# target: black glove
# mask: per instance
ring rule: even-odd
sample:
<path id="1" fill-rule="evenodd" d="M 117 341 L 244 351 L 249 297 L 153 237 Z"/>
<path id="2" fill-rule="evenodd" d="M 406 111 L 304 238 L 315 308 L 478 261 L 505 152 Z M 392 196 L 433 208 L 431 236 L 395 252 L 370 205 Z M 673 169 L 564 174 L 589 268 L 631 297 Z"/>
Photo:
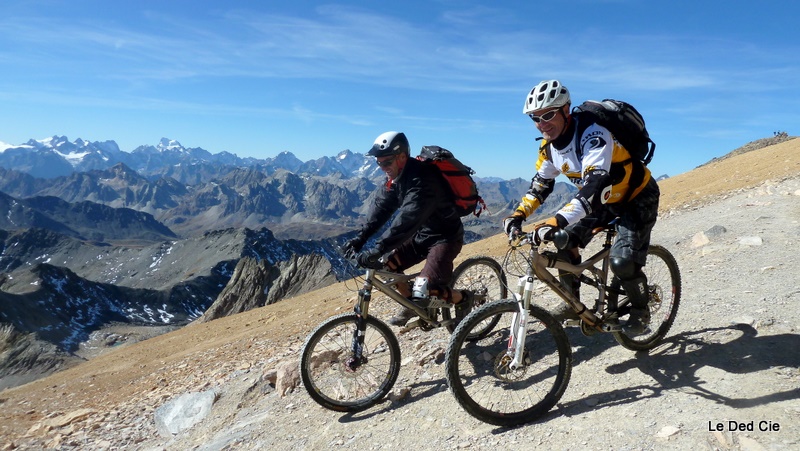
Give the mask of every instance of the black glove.
<path id="1" fill-rule="evenodd" d="M 363 237 L 359 235 L 343 244 L 341 248 L 342 253 L 345 257 L 350 259 L 355 258 L 357 253 L 361 250 L 366 241 Z"/>
<path id="2" fill-rule="evenodd" d="M 377 248 L 373 248 L 362 252 L 357 255 L 356 260 L 360 266 L 365 268 L 380 269 L 384 267 L 384 263 L 378 262 L 382 254 Z"/>
<path id="3" fill-rule="evenodd" d="M 503 228 L 506 234 L 510 237 L 508 238 L 512 238 L 516 235 L 522 231 L 522 227 L 523 217 L 518 215 L 507 216 L 503 221 Z"/>

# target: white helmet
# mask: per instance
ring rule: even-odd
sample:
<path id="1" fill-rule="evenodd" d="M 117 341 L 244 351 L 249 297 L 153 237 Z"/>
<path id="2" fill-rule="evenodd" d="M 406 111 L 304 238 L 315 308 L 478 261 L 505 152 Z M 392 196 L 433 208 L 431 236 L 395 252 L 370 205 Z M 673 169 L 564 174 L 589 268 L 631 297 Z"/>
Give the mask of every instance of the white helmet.
<path id="1" fill-rule="evenodd" d="M 541 82 L 533 88 L 527 96 L 523 110 L 523 114 L 530 114 L 535 111 L 552 107 L 561 107 L 570 103 L 570 95 L 568 89 L 557 80 L 547 80 Z"/>

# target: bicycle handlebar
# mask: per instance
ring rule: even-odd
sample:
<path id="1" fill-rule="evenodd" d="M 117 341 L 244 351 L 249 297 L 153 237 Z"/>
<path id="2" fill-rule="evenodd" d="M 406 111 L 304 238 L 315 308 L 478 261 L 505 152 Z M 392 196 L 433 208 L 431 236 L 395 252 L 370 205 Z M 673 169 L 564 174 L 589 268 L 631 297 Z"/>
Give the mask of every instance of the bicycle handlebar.
<path id="1" fill-rule="evenodd" d="M 341 246 L 338 249 L 341 256 L 345 259 L 353 263 L 358 267 L 364 269 L 380 269 L 378 268 L 371 268 L 365 267 L 359 264 L 357 257 L 359 253 L 351 252 L 345 252 Z M 388 262 L 390 257 L 395 253 L 395 250 L 391 250 L 383 254 L 379 257 L 377 261 L 385 268 Z"/>
<path id="2" fill-rule="evenodd" d="M 553 242 L 558 249 L 565 249 L 569 241 L 569 235 L 561 228 L 545 226 L 540 228 L 536 231 L 528 232 L 521 232 L 509 238 L 509 246 L 515 248 L 529 244 L 536 248 L 545 243 Z"/>

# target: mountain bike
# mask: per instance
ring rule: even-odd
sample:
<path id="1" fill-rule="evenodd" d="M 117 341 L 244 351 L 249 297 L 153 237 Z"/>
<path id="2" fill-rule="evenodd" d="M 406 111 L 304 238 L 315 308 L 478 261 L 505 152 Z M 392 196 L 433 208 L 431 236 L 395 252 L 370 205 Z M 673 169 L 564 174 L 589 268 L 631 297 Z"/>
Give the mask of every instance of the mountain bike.
<path id="1" fill-rule="evenodd" d="M 624 333 L 620 321 L 630 312 L 630 302 L 615 275 L 609 280 L 609 255 L 616 233 L 613 224 L 593 231 L 606 234 L 601 250 L 582 263 L 572 264 L 562 260 L 532 233 L 523 234 L 511 241 L 502 267 L 525 267 L 525 274 L 521 275 L 514 298 L 490 302 L 471 312 L 459 325 L 452 335 L 445 357 L 446 379 L 455 398 L 468 413 L 484 422 L 501 426 L 512 426 L 536 420 L 547 413 L 563 395 L 569 382 L 572 369 L 571 347 L 563 326 L 546 310 L 532 303 L 534 285 L 541 282 L 579 314 L 580 320 L 564 322 L 569 326 L 576 325 L 587 336 L 602 332 L 611 333 L 619 344 L 631 350 L 641 351 L 653 348 L 664 338 L 675 320 L 681 296 L 681 277 L 676 260 L 668 250 L 658 245 L 651 245 L 648 250 L 647 263 L 643 269 L 647 277 L 651 320 L 645 333 L 634 336 Z M 592 306 L 586 307 L 549 269 L 556 269 L 578 275 L 582 284 L 596 289 L 597 295 Z M 482 331 L 487 320 L 497 325 L 498 315 L 502 326 L 482 335 L 477 339 L 470 338 L 474 331 Z M 554 234 L 553 241 L 564 247 L 568 238 L 565 231 Z"/>
<path id="2" fill-rule="evenodd" d="M 301 354 L 300 371 L 303 383 L 311 398 L 322 406 L 335 411 L 354 412 L 369 408 L 388 394 L 398 377 L 400 369 L 400 346 L 396 335 L 386 323 L 369 313 L 372 290 L 377 290 L 401 305 L 414 311 L 419 317 L 406 325 L 404 331 L 419 327 L 426 331 L 444 326 L 450 333 L 454 330 L 457 322 L 453 305 L 433 296 L 426 299 L 409 299 L 397 290 L 399 284 L 412 284 L 418 273 L 408 275 L 385 270 L 365 269 L 362 288 L 358 292 L 353 312 L 334 316 L 324 321 L 308 336 Z M 474 307 L 480 306 L 489 301 L 507 298 L 507 283 L 500 264 L 492 258 L 480 256 L 467 259 L 454 269 L 452 289 L 471 290 Z M 496 322 L 487 317 L 480 328 L 472 328 L 472 335 L 464 339 L 477 339 L 490 332 L 497 323 L 499 316 Z"/>

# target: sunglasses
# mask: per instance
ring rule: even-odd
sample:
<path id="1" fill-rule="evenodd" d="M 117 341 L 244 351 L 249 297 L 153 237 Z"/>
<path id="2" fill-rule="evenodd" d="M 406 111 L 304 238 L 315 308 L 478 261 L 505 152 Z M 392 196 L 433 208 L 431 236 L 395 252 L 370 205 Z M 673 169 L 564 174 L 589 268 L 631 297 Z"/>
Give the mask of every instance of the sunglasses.
<path id="1" fill-rule="evenodd" d="M 548 122 L 554 119 L 558 113 L 559 109 L 555 109 L 547 112 L 541 115 L 542 116 L 537 116 L 533 114 L 529 114 L 530 118 L 536 123 L 543 122 Z"/>
<path id="2" fill-rule="evenodd" d="M 393 157 L 382 161 L 376 161 L 379 167 L 384 168 L 391 166 L 394 162 L 396 158 L 397 157 Z"/>

